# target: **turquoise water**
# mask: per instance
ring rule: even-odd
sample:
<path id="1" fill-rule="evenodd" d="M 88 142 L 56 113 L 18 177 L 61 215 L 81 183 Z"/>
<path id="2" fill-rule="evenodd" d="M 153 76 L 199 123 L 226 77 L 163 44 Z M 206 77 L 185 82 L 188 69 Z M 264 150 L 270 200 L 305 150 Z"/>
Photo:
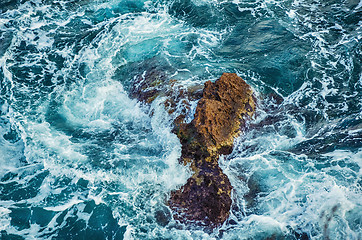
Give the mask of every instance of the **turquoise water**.
<path id="1" fill-rule="evenodd" d="M 362 3 L 358 0 L 232 0 L 160 0 L 156 1 L 134 0 L 56 0 L 0 0 L 0 239 L 362 239 L 362 31 Z M 220 157 L 220 164 L 234 187 L 232 208 L 229 220 L 212 232 L 195 226 L 184 226 L 174 221 L 166 202 L 171 191 L 183 185 L 191 174 L 188 168 L 178 164 L 182 149 L 178 139 L 171 131 L 173 118 L 163 109 L 162 99 L 156 99 L 150 107 L 128 97 L 135 77 L 154 68 L 184 86 L 202 85 L 207 80 L 215 80 L 224 72 L 236 72 L 252 86 L 259 100 L 257 116 L 235 142 L 233 154 Z"/>

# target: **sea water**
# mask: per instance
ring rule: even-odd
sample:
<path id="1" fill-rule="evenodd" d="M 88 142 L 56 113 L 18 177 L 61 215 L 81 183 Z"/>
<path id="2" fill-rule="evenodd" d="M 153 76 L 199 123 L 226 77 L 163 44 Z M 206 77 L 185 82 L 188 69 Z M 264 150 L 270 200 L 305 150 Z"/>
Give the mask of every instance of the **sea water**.
<path id="1" fill-rule="evenodd" d="M 362 2 L 357 0 L 83 0 L 0 0 L 0 239 L 362 239 Z M 235 142 L 232 154 L 220 157 L 220 165 L 231 181 L 233 203 L 229 219 L 221 226 L 211 231 L 195 226 L 183 226 L 174 221 L 166 203 L 171 191 L 181 187 L 192 173 L 188 168 L 178 163 L 181 152 L 180 141 L 171 131 L 173 118 L 163 107 L 163 99 L 158 98 L 149 106 L 129 97 L 129 93 L 136 76 L 155 68 L 183 86 L 200 86 L 208 80 L 214 81 L 224 72 L 235 72 L 251 85 L 258 100 L 258 110 L 254 118 Z"/>

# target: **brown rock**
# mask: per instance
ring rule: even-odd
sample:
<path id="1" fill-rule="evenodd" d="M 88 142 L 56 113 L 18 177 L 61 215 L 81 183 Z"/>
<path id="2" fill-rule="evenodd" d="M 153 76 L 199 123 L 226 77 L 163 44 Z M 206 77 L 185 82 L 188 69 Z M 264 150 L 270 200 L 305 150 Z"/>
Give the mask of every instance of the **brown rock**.
<path id="1" fill-rule="evenodd" d="M 209 152 L 218 151 L 223 148 L 228 148 L 232 147 L 234 138 L 240 133 L 240 126 L 245 123 L 245 120 L 253 115 L 255 107 L 255 105 L 250 86 L 241 78 L 234 73 L 225 73 L 214 83 L 209 81 L 205 83 L 205 86 L 202 99 L 199 101 L 194 119 L 191 124 L 193 124 L 196 128 L 198 133 L 204 136 L 204 143 L 207 147 Z"/>
<path id="2" fill-rule="evenodd" d="M 204 166 L 196 171 L 196 172 L 180 190 L 172 192 L 172 194 L 169 203 L 171 207 L 176 214 L 174 214 L 174 218 L 184 223 L 191 222 L 212 227 L 224 222 L 228 218 L 230 207 L 232 202 L 230 196 L 232 188 L 228 178 L 222 171 L 219 166 Z"/>
<path id="3" fill-rule="evenodd" d="M 220 154 L 230 154 L 232 150 L 234 138 L 240 134 L 241 127 L 245 125 L 245 120 L 249 118 L 254 114 L 255 104 L 250 86 L 246 84 L 244 80 L 232 73 L 225 73 L 214 83 L 209 81 L 205 83 L 203 95 L 198 103 L 194 119 L 188 124 L 182 123 L 175 126 L 175 131 L 181 142 L 182 146 L 182 155 L 181 159 L 184 164 L 191 163 L 191 168 L 195 173 L 182 188 L 171 193 L 169 204 L 176 213 L 174 218 L 185 223 L 190 221 L 212 226 L 216 226 L 221 224 L 228 218 L 231 204 L 231 191 L 232 187 L 228 178 L 222 171 L 218 165 L 218 161 Z"/>
<path id="4" fill-rule="evenodd" d="M 175 213 L 173 217 L 183 223 L 191 222 L 212 227 L 220 225 L 228 218 L 231 204 L 231 193 L 232 187 L 228 178 L 222 171 L 218 164 L 219 154 L 231 154 L 234 138 L 239 135 L 247 119 L 253 116 L 255 109 L 255 104 L 251 88 L 245 81 L 234 73 L 225 73 L 214 83 L 209 81 L 205 83 L 201 98 L 199 88 L 185 89 L 176 85 L 176 80 L 166 81 L 166 76 L 152 70 L 138 77 L 131 92 L 131 96 L 150 104 L 156 97 L 163 96 L 167 97 L 164 105 L 169 114 L 174 114 L 181 103 L 181 109 L 175 117 L 174 124 L 174 131 L 182 143 L 182 153 L 180 161 L 184 164 L 189 164 L 194 173 L 188 180 L 186 184 L 178 190 L 172 192 L 168 203 Z M 189 101 L 200 98 L 193 120 L 189 124 L 184 123 L 185 116 L 190 109 Z"/>

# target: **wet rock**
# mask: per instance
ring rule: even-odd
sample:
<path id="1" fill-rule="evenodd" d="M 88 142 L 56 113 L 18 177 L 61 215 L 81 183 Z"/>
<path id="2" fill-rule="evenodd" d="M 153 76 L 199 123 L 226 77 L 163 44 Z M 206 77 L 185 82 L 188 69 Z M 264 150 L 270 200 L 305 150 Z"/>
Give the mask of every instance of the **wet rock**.
<path id="1" fill-rule="evenodd" d="M 166 85 L 167 79 L 164 72 L 160 71 L 156 69 L 152 69 L 149 71 L 145 71 L 142 75 L 136 76 L 136 78 L 132 86 L 133 86 L 130 92 L 130 97 L 135 98 L 139 99 L 138 100 L 143 102 L 150 103 L 157 97 L 164 92 L 165 92 L 165 88 L 168 88 L 167 83 Z"/>
<path id="2" fill-rule="evenodd" d="M 165 108 L 170 115 L 174 115 L 175 122 L 174 120 L 175 125 L 179 125 L 183 121 L 190 110 L 191 105 L 190 102 L 192 101 L 199 100 L 202 96 L 202 86 L 191 86 L 185 87 L 181 85 L 175 79 L 167 80 L 167 73 L 161 69 L 155 68 L 150 68 L 152 69 L 143 72 L 142 74 L 136 75 L 135 79 L 130 90 L 129 94 L 131 98 L 135 98 L 142 102 L 147 104 L 151 104 L 156 98 L 161 97 L 165 97 L 163 104 Z"/>
<path id="3" fill-rule="evenodd" d="M 255 102 L 251 88 L 245 81 L 234 73 L 225 73 L 214 83 L 207 81 L 202 92 L 196 87 L 187 89 L 177 85 L 175 80 L 167 81 L 166 77 L 161 73 L 152 70 L 138 77 L 130 95 L 146 103 L 150 103 L 158 97 L 166 97 L 164 105 L 169 114 L 174 114 L 180 103 L 182 111 L 178 111 L 179 116 L 175 116 L 173 132 L 178 136 L 182 145 L 182 151 L 180 162 L 186 165 L 189 164 L 194 173 L 188 180 L 186 184 L 179 189 L 172 192 L 168 204 L 174 212 L 174 218 L 182 223 L 193 223 L 210 227 L 214 227 L 220 225 L 228 218 L 232 202 L 231 197 L 232 187 L 228 178 L 222 171 L 218 164 L 219 155 L 230 154 L 233 148 L 233 141 L 241 132 L 247 119 L 253 116 L 255 109 Z M 197 105 L 194 119 L 189 123 L 184 122 L 186 114 L 190 109 L 189 101 L 200 99 Z M 155 216 L 162 222 L 163 216 L 161 212 Z"/>
<path id="4" fill-rule="evenodd" d="M 182 188 L 171 193 L 169 204 L 176 213 L 174 218 L 184 223 L 190 222 L 196 222 L 203 225 L 214 226 L 220 225 L 228 218 L 231 204 L 231 193 L 232 187 L 228 178 L 222 171 L 218 165 L 218 161 L 220 154 L 230 154 L 232 150 L 234 138 L 238 136 L 247 119 L 253 116 L 255 109 L 255 104 L 251 88 L 246 82 L 235 74 L 231 73 L 225 73 L 214 83 L 209 81 L 205 83 L 202 97 L 198 103 L 194 118 L 189 124 L 183 123 L 176 125 L 174 130 L 181 142 L 182 146 L 182 152 L 181 161 L 185 164 L 189 163 L 194 173 L 193 175 Z"/>
<path id="5" fill-rule="evenodd" d="M 178 135 L 181 138 L 184 134 L 186 129 L 193 129 L 201 139 L 197 140 L 207 148 L 207 152 L 212 156 L 221 151 L 224 154 L 229 154 L 231 151 L 234 138 L 239 135 L 241 126 L 245 124 L 245 120 L 249 118 L 253 115 L 255 108 L 255 103 L 252 95 L 252 91 L 250 87 L 243 79 L 232 73 L 225 73 L 214 83 L 209 81 L 205 83 L 203 95 L 197 106 L 195 116 L 192 123 L 180 125 Z M 185 136 L 189 137 L 190 132 Z"/>
<path id="6" fill-rule="evenodd" d="M 155 218 L 157 223 L 161 226 L 166 226 L 171 220 L 171 214 L 168 208 L 164 207 L 161 207 L 155 211 Z"/>
<path id="7" fill-rule="evenodd" d="M 218 165 L 214 166 L 208 165 L 196 170 L 196 172 L 192 177 L 188 179 L 187 183 L 179 190 L 172 192 L 169 204 L 175 213 L 174 218 L 183 223 L 193 222 L 199 224 L 212 227 L 216 226 L 224 222 L 228 218 L 231 204 L 232 202 L 230 196 L 232 187 L 228 178 L 222 171 Z"/>

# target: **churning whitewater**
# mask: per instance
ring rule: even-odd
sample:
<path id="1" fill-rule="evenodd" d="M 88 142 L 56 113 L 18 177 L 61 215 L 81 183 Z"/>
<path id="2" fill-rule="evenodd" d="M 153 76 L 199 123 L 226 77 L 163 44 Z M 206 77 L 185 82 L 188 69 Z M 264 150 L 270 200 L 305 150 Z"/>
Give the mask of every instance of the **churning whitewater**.
<path id="1" fill-rule="evenodd" d="M 362 1 L 357 0 L 67 0 L 0 0 L 0 239 L 249 239 L 362 239 Z M 252 87 L 257 99 L 256 114 L 236 140 L 231 155 L 220 155 L 219 164 L 233 186 L 230 215 L 222 225 L 214 229 L 179 223 L 167 203 L 171 192 L 182 187 L 193 173 L 189 167 L 179 163 L 181 142 L 171 130 L 175 115 L 166 111 L 163 97 L 158 97 L 149 105 L 129 96 L 136 78 L 151 70 L 161 73 L 182 87 L 202 86 L 208 80 L 215 81 L 225 72 L 237 73 Z M 191 112 L 184 120 L 191 123 L 197 100 L 191 102 Z"/>

